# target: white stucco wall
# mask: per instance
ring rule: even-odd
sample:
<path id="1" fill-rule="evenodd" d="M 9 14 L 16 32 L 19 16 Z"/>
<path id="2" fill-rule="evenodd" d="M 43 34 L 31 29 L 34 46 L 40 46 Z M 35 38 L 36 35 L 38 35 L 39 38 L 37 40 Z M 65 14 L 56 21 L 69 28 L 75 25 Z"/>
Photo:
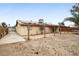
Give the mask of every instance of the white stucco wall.
<path id="1" fill-rule="evenodd" d="M 28 33 L 27 26 L 23 26 L 17 25 L 16 30 L 18 34 L 23 35 L 28 35 Z M 30 27 L 30 35 L 39 34 L 40 34 L 40 32 L 39 27 L 35 26 L 31 26 L 33 27 Z"/>
<path id="2" fill-rule="evenodd" d="M 16 30 L 18 34 L 23 35 L 27 35 L 28 31 L 27 33 L 27 26 L 23 26 L 17 25 Z"/>
<path id="3" fill-rule="evenodd" d="M 18 34 L 23 35 L 28 35 L 28 33 L 27 26 L 23 26 L 17 25 L 16 30 Z M 39 26 L 31 26 L 30 29 L 30 35 L 41 34 L 41 31 Z M 52 31 L 53 30 L 49 27 L 45 27 L 45 33 L 51 33 Z"/>
<path id="4" fill-rule="evenodd" d="M 45 27 L 45 32 L 47 33 L 51 33 L 52 31 L 53 30 L 49 27 Z"/>

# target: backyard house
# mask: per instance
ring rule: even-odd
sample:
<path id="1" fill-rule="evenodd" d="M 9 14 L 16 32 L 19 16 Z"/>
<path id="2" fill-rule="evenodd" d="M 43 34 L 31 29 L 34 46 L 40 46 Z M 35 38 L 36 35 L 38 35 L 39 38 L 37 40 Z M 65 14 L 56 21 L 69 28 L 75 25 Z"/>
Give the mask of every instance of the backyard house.
<path id="1" fill-rule="evenodd" d="M 16 22 L 16 32 L 21 35 L 27 35 L 28 31 L 28 27 L 29 25 L 30 35 L 34 35 L 43 34 L 45 32 L 46 33 L 50 33 L 54 32 L 54 26 L 50 24 L 45 24 L 47 23 L 43 24 L 45 23 L 40 23 L 30 22 L 26 22 L 19 20 Z"/>
<path id="2" fill-rule="evenodd" d="M 43 23 L 36 22 L 32 22 L 28 21 L 30 22 L 26 21 L 17 20 L 16 23 L 16 32 L 20 35 L 24 35 L 22 36 L 28 35 L 28 29 L 30 31 L 29 34 L 32 35 L 37 35 L 42 34 L 46 33 L 45 34 L 52 33 L 56 32 L 55 33 L 59 32 L 57 33 L 64 32 L 72 32 L 77 29 L 73 27 L 64 26 L 60 25 L 62 26 L 58 25 L 56 25 Z"/>

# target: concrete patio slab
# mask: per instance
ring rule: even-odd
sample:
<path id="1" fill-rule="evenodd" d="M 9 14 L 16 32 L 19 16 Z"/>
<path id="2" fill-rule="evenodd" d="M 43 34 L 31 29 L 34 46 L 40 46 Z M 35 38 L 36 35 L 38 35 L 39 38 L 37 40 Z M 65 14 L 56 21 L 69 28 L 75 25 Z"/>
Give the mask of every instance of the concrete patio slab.
<path id="1" fill-rule="evenodd" d="M 5 36 L 1 39 L 0 40 L 0 45 L 4 44 L 13 43 L 24 41 L 25 41 L 25 39 L 17 34 L 18 33 L 13 32 L 11 32 Z"/>

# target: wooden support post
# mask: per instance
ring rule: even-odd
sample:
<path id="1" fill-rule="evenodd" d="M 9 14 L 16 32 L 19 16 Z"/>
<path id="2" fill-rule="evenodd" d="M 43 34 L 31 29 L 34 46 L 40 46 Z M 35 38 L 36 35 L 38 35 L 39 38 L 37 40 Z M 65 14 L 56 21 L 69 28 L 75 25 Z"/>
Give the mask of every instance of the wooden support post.
<path id="1" fill-rule="evenodd" d="M 45 28 L 45 22 L 43 26 L 44 26 L 44 39 L 46 37 Z"/>
<path id="2" fill-rule="evenodd" d="M 28 33 L 28 40 L 30 40 L 30 24 L 29 22 L 27 27 Z"/>
<path id="3" fill-rule="evenodd" d="M 54 37 L 55 35 L 55 25 L 54 27 Z"/>
<path id="4" fill-rule="evenodd" d="M 61 28 L 59 24 L 59 32 L 61 36 Z"/>

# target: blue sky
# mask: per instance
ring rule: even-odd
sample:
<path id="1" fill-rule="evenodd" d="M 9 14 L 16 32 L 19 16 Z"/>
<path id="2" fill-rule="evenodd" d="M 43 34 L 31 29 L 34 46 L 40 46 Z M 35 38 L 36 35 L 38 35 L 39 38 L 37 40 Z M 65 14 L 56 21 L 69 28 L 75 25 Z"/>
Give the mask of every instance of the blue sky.
<path id="1" fill-rule="evenodd" d="M 64 20 L 64 18 L 69 17 L 67 16 L 71 16 L 70 11 L 70 10 L 74 4 L 70 3 L 53 3 L 49 4 L 51 3 L 47 4 L 39 4 L 29 3 L 23 4 L 25 3 L 20 4 L 22 3 L 17 4 L 13 4 L 9 3 L 11 4 L 8 3 L 6 4 L 0 4 L 0 22 L 6 22 L 7 24 L 11 24 L 12 26 L 15 25 L 17 18 L 19 21 L 19 19 L 23 20 L 27 20 L 38 21 L 38 19 L 42 19 L 40 18 L 44 19 L 45 22 L 54 24 L 58 24 L 58 22 L 60 22 Z M 66 24 L 67 25 L 69 25 L 68 21 Z"/>

